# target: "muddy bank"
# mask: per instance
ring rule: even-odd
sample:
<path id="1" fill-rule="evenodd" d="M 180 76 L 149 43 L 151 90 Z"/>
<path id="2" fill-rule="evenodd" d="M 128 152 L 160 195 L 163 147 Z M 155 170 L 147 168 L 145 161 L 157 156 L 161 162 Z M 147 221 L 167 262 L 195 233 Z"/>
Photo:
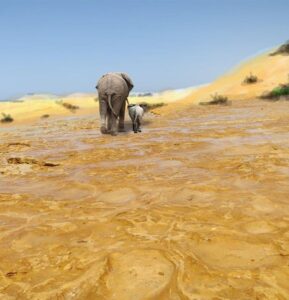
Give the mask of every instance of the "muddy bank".
<path id="1" fill-rule="evenodd" d="M 6 128 L 0 131 L 0 262 L 0 297 L 8 299 L 287 299 L 289 295 L 288 281 L 289 275 L 289 205 L 288 201 L 289 157 L 289 133 L 288 116 L 289 102 L 267 103 L 260 101 L 238 101 L 227 107 L 191 107 L 167 118 L 149 115 L 142 134 L 125 133 L 115 137 L 100 135 L 98 122 L 94 115 L 60 119 L 56 121 L 47 121 L 28 126 Z"/>

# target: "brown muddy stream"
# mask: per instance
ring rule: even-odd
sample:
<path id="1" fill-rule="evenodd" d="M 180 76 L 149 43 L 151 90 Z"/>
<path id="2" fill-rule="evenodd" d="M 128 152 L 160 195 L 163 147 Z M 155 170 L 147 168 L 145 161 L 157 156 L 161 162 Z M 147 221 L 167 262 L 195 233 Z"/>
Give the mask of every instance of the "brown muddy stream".
<path id="1" fill-rule="evenodd" d="M 162 116 L 147 114 L 142 134 L 125 133 L 115 137 L 100 135 L 98 121 L 93 115 L 43 121 L 30 126 L 0 128 L 0 299 L 102 299 L 125 300 L 156 299 L 289 299 L 289 109 L 289 102 L 269 103 L 257 101 L 235 102 L 230 106 L 202 107 L 195 106 Z"/>

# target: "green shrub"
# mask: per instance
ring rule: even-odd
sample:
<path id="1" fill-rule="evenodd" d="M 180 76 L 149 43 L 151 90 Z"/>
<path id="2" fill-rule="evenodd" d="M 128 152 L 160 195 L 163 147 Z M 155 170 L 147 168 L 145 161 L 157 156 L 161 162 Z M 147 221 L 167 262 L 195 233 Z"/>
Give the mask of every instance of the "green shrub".
<path id="1" fill-rule="evenodd" d="M 3 113 L 2 114 L 3 118 L 1 120 L 0 119 L 1 123 L 9 123 L 14 121 L 14 120 L 11 116 L 11 115 Z"/>
<path id="2" fill-rule="evenodd" d="M 282 85 L 273 89 L 272 92 L 271 91 L 273 97 L 276 97 L 285 96 L 289 95 L 289 84 L 287 85 Z"/>
<path id="3" fill-rule="evenodd" d="M 271 91 L 262 95 L 261 97 L 262 99 L 275 100 L 279 100 L 280 97 L 285 96 L 289 96 L 289 83 L 287 84 L 282 84 L 277 87 L 276 87 Z"/>

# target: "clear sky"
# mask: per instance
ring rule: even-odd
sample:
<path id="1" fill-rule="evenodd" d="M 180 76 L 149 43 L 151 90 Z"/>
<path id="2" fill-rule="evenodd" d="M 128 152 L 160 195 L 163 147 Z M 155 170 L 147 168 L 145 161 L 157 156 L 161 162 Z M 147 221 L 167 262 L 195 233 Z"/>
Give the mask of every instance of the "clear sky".
<path id="1" fill-rule="evenodd" d="M 75 92 L 94 92 L 95 83 L 99 76 L 110 71 L 126 71 L 132 78 L 135 84 L 135 91 L 152 91 L 170 88 L 181 88 L 209 82 L 249 56 L 289 40 L 289 0 L 283 0 L 110 0 L 0 0 L 0 99 L 10 98 L 33 92 L 54 93 L 59 94 Z"/>

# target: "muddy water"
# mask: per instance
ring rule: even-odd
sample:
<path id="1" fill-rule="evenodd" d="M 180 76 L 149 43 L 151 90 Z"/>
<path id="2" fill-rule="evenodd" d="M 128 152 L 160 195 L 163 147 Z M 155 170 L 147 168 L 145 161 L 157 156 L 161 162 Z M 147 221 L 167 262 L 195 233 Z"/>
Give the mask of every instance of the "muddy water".
<path id="1" fill-rule="evenodd" d="M 232 106 L 216 107 L 194 107 L 165 116 L 146 115 L 147 122 L 142 134 L 125 133 L 116 137 L 100 136 L 97 122 L 93 116 L 46 121 L 27 127 L 4 129 L 0 133 L 0 299 L 174 299 L 289 299 L 289 125 L 288 120 L 289 102 L 269 103 L 254 101 L 250 102 L 234 102 Z"/>

